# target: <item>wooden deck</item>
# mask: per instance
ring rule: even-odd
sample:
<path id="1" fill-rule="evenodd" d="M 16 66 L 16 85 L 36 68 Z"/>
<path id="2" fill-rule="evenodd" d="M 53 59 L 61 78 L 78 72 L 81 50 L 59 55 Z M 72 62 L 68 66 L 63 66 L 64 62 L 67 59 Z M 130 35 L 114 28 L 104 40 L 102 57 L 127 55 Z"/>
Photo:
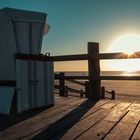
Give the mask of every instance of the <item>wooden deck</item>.
<path id="1" fill-rule="evenodd" d="M 17 117 L 12 118 L 2 119 L 3 117 L 0 118 L 0 130 L 1 128 L 0 136 L 0 140 L 4 140 L 33 139 L 41 139 L 39 140 L 49 139 L 74 140 L 72 139 L 85 140 L 98 140 L 102 139 L 109 140 L 126 140 L 130 139 L 135 140 L 140 140 L 140 103 L 136 102 L 113 100 L 108 100 L 104 99 L 97 102 L 88 100 L 83 98 L 71 97 L 60 97 L 56 96 L 56 102 L 55 106 L 49 109 L 45 109 L 29 115 L 29 114 L 25 113 Z"/>

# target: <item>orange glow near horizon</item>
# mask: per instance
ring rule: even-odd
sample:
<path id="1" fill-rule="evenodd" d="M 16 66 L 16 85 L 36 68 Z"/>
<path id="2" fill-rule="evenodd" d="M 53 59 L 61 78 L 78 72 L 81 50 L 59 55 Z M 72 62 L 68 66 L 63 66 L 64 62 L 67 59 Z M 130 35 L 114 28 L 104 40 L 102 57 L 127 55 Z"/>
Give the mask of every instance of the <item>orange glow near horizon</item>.
<path id="1" fill-rule="evenodd" d="M 56 71 L 61 71 L 59 72 L 64 71 L 88 71 L 88 68 L 87 61 L 69 61 L 67 62 L 56 62 L 54 65 L 55 72 Z"/>
<path id="2" fill-rule="evenodd" d="M 140 51 L 140 35 L 134 34 L 127 34 L 120 37 L 113 41 L 109 48 L 108 47 L 107 53 L 112 53 L 123 52 L 125 56 L 127 54 L 130 58 L 131 59 L 126 59 L 112 60 L 110 59 L 106 61 L 107 60 L 104 60 L 100 61 L 101 71 L 125 71 L 130 73 L 131 72 L 140 71 L 140 59 L 132 59 L 136 52 Z M 54 66 L 55 71 L 88 71 L 88 65 L 87 61 L 69 61 L 67 62 L 56 62 Z"/>

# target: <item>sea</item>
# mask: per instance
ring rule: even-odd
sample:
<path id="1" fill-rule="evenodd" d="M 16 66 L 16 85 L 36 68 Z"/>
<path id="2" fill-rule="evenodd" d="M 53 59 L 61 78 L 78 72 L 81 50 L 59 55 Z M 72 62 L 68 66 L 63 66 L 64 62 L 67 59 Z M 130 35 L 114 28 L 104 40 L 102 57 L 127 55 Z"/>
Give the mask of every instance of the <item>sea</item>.
<path id="1" fill-rule="evenodd" d="M 136 101 L 140 102 L 140 81 L 138 80 L 102 80 L 101 82 L 101 86 L 104 86 L 106 91 L 110 91 L 114 90 L 115 91 L 116 99 L 127 100 Z M 117 71 L 102 71 L 101 74 L 101 76 L 140 76 L 140 71 L 133 72 Z M 66 81 L 66 85 L 71 88 L 78 90 L 85 90 L 85 87 L 68 81 Z M 80 72 L 65 72 L 64 71 L 65 75 L 72 76 L 87 76 L 88 74 L 88 72 L 82 72 L 78 71 Z M 111 95 L 108 93 L 106 93 L 106 98 L 111 98 Z M 79 94 L 75 93 L 70 93 L 70 95 L 79 96 Z M 80 82 L 85 82 L 84 80 L 80 80 Z"/>

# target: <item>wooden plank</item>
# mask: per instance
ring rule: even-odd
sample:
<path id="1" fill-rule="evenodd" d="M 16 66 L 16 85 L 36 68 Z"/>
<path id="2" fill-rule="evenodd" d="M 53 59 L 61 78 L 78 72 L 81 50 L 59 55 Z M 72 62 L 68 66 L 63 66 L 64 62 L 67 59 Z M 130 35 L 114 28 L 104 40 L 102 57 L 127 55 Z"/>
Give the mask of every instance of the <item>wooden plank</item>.
<path id="1" fill-rule="evenodd" d="M 75 55 L 67 55 L 57 56 L 53 56 L 50 58 L 54 61 L 72 61 L 83 60 L 87 60 L 88 58 L 87 54 L 77 54 Z"/>
<path id="2" fill-rule="evenodd" d="M 57 94 L 56 93 L 54 97 L 55 101 L 55 104 L 57 100 L 58 101 L 64 98 L 62 97 L 61 97 Z"/>
<path id="3" fill-rule="evenodd" d="M 79 138 L 77 135 L 77 139 L 83 140 L 86 139 L 96 139 L 94 140 L 102 139 L 110 130 L 125 114 L 127 111 L 127 110 L 131 103 L 126 103 L 126 104 L 123 102 L 121 102 L 113 108 L 109 114 L 98 123 L 95 125 L 94 125 L 89 129 L 83 133 L 82 132 L 80 136 L 79 134 Z"/>
<path id="4" fill-rule="evenodd" d="M 61 113 L 61 114 L 56 116 L 56 118 L 52 117 L 51 116 L 50 120 L 46 120 L 47 123 L 48 121 L 52 123 L 56 122 L 58 119 L 58 123 L 61 119 L 61 121 L 66 119 L 67 118 L 73 116 L 72 118 L 76 119 L 75 118 L 76 115 L 77 117 L 77 114 L 82 114 L 78 112 L 80 112 L 85 113 L 88 109 L 89 111 L 90 106 L 94 104 L 91 103 L 94 103 L 90 101 L 90 102 L 89 106 L 86 102 L 86 105 L 85 103 L 82 105 L 76 108 L 72 109 L 70 113 L 68 111 L 64 112 L 65 114 L 65 115 Z M 103 102 L 99 102 L 95 105 L 97 106 L 95 107 L 100 106 L 105 103 L 107 102 L 105 102 L 101 101 Z M 46 129 L 46 124 L 45 126 L 44 123 L 43 124 L 45 127 L 42 127 L 44 128 L 40 131 L 44 131 L 42 130 Z M 36 131 L 36 134 L 40 132 L 39 130 L 37 133 Z M 63 116 L 63 120 L 62 118 Z M 65 119 L 64 118 L 65 116 Z"/>
<path id="5" fill-rule="evenodd" d="M 67 80 L 77 79 L 82 80 L 88 80 L 89 78 L 89 76 L 65 76 L 64 79 Z M 58 77 L 55 78 L 58 79 Z"/>
<path id="6" fill-rule="evenodd" d="M 70 106 L 69 110 L 65 110 L 56 114 L 54 113 L 52 108 L 52 114 L 55 114 L 52 116 L 48 117 L 47 111 L 45 111 L 39 114 L 38 115 L 18 124 L 1 132 L 0 133 L 0 139 L 26 139 L 39 138 L 34 136 L 43 131 L 45 131 L 41 134 L 50 134 L 46 136 L 50 137 L 49 136 L 49 135 L 53 138 L 70 139 L 76 138 L 83 139 L 102 139 L 105 135 L 105 138 L 112 139 L 112 138 L 117 139 L 129 139 L 130 137 L 135 138 L 139 138 L 139 122 L 140 118 L 139 103 L 123 102 L 117 103 L 120 102 L 105 100 L 100 100 L 93 106 L 94 101 L 88 101 L 88 103 L 83 103 L 82 105 L 71 107 L 70 103 L 66 106 Z M 48 132 L 49 131 L 56 130 L 55 133 L 56 137 Z M 58 126 L 55 129 L 51 129 L 52 126 Z M 81 113 L 85 114 L 79 118 L 78 117 Z M 68 122 L 66 121 L 72 118 L 74 119 Z M 129 129 L 126 132 L 125 129 Z M 119 130 L 119 133 L 115 132 Z M 48 113 L 51 113 L 51 109 L 50 111 Z M 51 125 L 51 127 L 48 126 Z M 126 112 L 129 111 L 128 113 Z"/>
<path id="7" fill-rule="evenodd" d="M 107 103 L 108 104 L 109 102 L 107 101 L 103 102 L 105 101 L 100 101 L 102 102 L 97 102 L 99 103 L 95 104 L 95 108 L 93 109 L 92 107 L 88 113 L 88 111 L 90 107 L 88 108 L 83 109 L 79 112 L 76 113 L 70 116 L 68 115 L 67 114 L 66 118 L 61 118 L 61 119 L 60 123 L 59 121 L 56 123 L 55 124 L 56 126 L 53 125 L 53 124 L 50 126 L 54 126 L 52 127 L 58 131 L 52 130 L 52 132 L 50 127 L 48 127 L 47 132 L 45 130 L 45 134 L 46 136 L 46 132 L 47 134 L 48 132 L 47 137 L 50 137 L 54 135 L 54 133 L 59 133 L 57 132 L 62 131 L 66 128 L 65 127 L 67 128 L 70 124 L 70 126 L 74 124 L 73 123 L 76 121 L 77 123 L 77 117 L 82 114 L 84 114 L 84 115 L 80 117 L 82 118 L 78 118 L 78 121 L 83 119 L 92 114 L 92 113 L 97 111 L 99 107 L 103 106 Z M 30 139 L 34 136 L 38 134 L 40 132 L 36 132 L 38 133 L 35 133 L 29 137 L 27 138 L 31 138 Z M 39 136 L 36 136 L 40 138 L 40 134 Z M 43 139 L 42 135 L 41 133 L 41 136 Z M 79 107 L 82 108 L 82 106 Z M 49 129 L 49 133 L 48 131 Z"/>
<path id="8" fill-rule="evenodd" d="M 71 111 L 71 109 L 76 107 L 78 105 L 85 101 L 86 99 L 75 98 L 75 97 L 73 98 L 69 97 L 67 98 L 63 101 L 62 101 L 59 103 L 58 103 L 53 107 L 41 112 L 41 113 L 35 116 L 21 122 L 20 122 L 14 126 L 10 128 L 9 128 L 5 131 L 9 130 L 7 131 L 11 130 L 14 131 L 16 130 L 16 126 L 18 130 L 19 129 L 18 127 L 22 126 L 25 130 L 26 126 L 28 128 L 30 124 L 30 122 L 35 122 L 35 124 L 43 119 L 50 117 L 54 115 L 54 116 L 57 115 L 56 113 L 60 114 L 59 113 L 66 111 L 64 110 L 67 109 L 69 111 Z M 24 117 L 24 114 L 23 115 Z M 15 130 L 14 129 L 15 127 Z"/>
<path id="9" fill-rule="evenodd" d="M 79 84 L 77 85 L 85 86 L 85 83 L 81 82 L 82 81 L 77 81 L 73 79 L 69 79 L 69 81 L 67 78 L 67 82 L 68 81 L 72 83 Z"/>
<path id="10" fill-rule="evenodd" d="M 71 88 L 72 87 L 67 87 L 68 92 L 72 92 L 82 94 L 80 93 L 84 94 L 84 91 L 83 90 L 79 90 Z"/>
<path id="11" fill-rule="evenodd" d="M 100 55 L 100 59 L 129 59 L 140 58 L 140 52 L 136 52 L 132 55 L 130 55 L 123 53 L 101 53 Z"/>
<path id="12" fill-rule="evenodd" d="M 100 68 L 99 53 L 99 44 L 97 43 L 89 42 L 88 45 L 88 67 L 89 83 L 89 95 L 88 93 L 89 98 L 94 100 L 98 100 L 102 98 L 101 95 L 101 87 L 100 72 Z"/>
<path id="13" fill-rule="evenodd" d="M 66 140 L 73 139 L 77 138 L 77 136 L 84 132 L 91 127 L 102 120 L 104 117 L 108 115 L 108 114 L 113 108 L 114 107 L 117 105 L 117 101 L 116 103 L 114 102 L 110 102 L 101 107 L 95 112 L 86 117 L 78 122 L 70 128 L 69 128 L 63 132 L 62 132 L 55 137 L 51 138 L 54 139 L 59 139 Z"/>
<path id="14" fill-rule="evenodd" d="M 105 140 L 110 140 L 114 139 L 121 140 L 119 139 L 128 140 L 131 136 L 132 134 L 134 129 L 135 129 L 136 126 L 139 121 L 140 117 L 139 118 L 140 114 L 140 112 L 138 115 L 138 112 L 130 111 L 124 116 L 124 118 L 115 126 L 117 127 L 114 127 L 110 133 L 105 137 Z"/>
<path id="15" fill-rule="evenodd" d="M 140 120 L 136 127 L 136 129 L 131 139 L 132 140 L 140 140 Z"/>
<path id="16" fill-rule="evenodd" d="M 140 102 L 134 102 L 132 106 L 129 107 L 129 110 L 134 111 L 140 111 Z"/>
<path id="17" fill-rule="evenodd" d="M 55 102 L 56 106 L 55 106 L 56 108 L 57 104 L 61 104 L 61 101 L 63 105 L 63 101 L 64 103 L 73 101 L 77 100 L 81 99 L 80 98 L 68 96 L 69 97 L 62 97 L 58 95 L 60 94 L 55 94 Z"/>
<path id="18" fill-rule="evenodd" d="M 81 54 L 69 55 L 53 56 L 37 55 L 21 54 L 16 54 L 16 59 L 29 60 L 44 61 L 71 61 L 84 60 L 88 60 L 88 55 L 86 54 Z M 140 52 L 135 52 L 135 54 L 131 56 L 123 53 L 100 53 L 99 58 L 102 59 L 133 59 L 140 58 Z"/>
<path id="19" fill-rule="evenodd" d="M 19 53 L 15 55 L 16 59 L 26 60 L 30 60 L 43 61 L 52 61 L 52 58 L 48 56 L 42 55 L 38 55 L 24 54 Z"/>
<path id="20" fill-rule="evenodd" d="M 16 54 L 16 59 L 29 60 L 44 61 L 72 61 L 83 60 L 87 60 L 88 57 L 87 54 L 82 54 L 68 55 L 54 56 L 49 56 L 41 55 L 37 55 L 23 54 Z"/>
<path id="21" fill-rule="evenodd" d="M 60 113 L 70 109 L 81 104 L 81 103 L 85 101 L 85 99 L 82 99 L 78 100 L 74 102 L 70 102 L 69 104 L 65 104 L 62 106 L 57 106 L 59 107 L 50 111 L 47 111 L 43 112 L 47 117 L 48 118 Z"/>
<path id="22" fill-rule="evenodd" d="M 77 113 L 74 115 L 70 117 L 66 116 L 68 117 L 64 119 L 65 118 L 61 119 L 61 122 L 59 122 L 53 125 L 52 128 L 49 128 L 49 133 L 46 129 L 45 134 L 45 138 L 47 138 L 48 138 L 55 135 L 56 134 L 64 130 L 68 127 L 70 127 L 76 123 L 76 122 L 81 120 L 87 117 L 88 116 L 89 116 L 95 112 L 99 110 L 99 105 L 100 105 L 101 106 L 109 105 L 110 106 L 109 104 L 110 102 L 106 104 L 102 105 L 101 104 L 103 103 L 101 102 L 100 101 L 98 105 L 98 103 L 96 104 L 95 105 L 95 109 L 94 107 L 86 109 L 78 113 Z M 46 133 L 47 133 L 47 137 L 46 137 Z M 42 133 L 41 136 L 42 138 Z M 114 105 L 113 103 L 112 105 Z M 39 136 L 40 138 L 40 135 Z"/>
<path id="23" fill-rule="evenodd" d="M 103 80 L 140 80 L 140 76 L 100 76 L 100 79 Z M 89 78 L 89 76 L 65 76 L 64 79 L 67 80 L 75 79 L 80 80 L 88 80 Z M 54 78 L 57 79 L 58 79 L 58 77 Z"/>
<path id="24" fill-rule="evenodd" d="M 140 80 L 140 76 L 100 76 L 101 80 Z"/>
<path id="25" fill-rule="evenodd" d="M 110 110 L 108 109 L 109 110 L 103 109 L 99 109 L 98 111 L 84 119 L 74 125 L 70 128 L 65 130 L 59 134 L 55 137 L 52 137 L 52 139 L 56 139 L 67 140 L 74 139 L 79 135 L 88 129 L 92 126 L 99 122 L 100 121 L 108 114 Z"/>
<path id="26" fill-rule="evenodd" d="M 44 130 L 46 127 L 62 118 L 63 117 L 69 116 L 73 115 L 73 116 L 77 114 L 78 112 L 83 111 L 84 114 L 84 110 L 87 111 L 89 107 L 90 108 L 94 103 L 95 102 L 88 101 L 78 106 L 72 107 L 71 105 L 71 108 L 67 110 L 64 110 L 63 112 L 56 114 L 53 116 L 49 118 L 48 117 L 45 112 L 44 114 L 42 113 L 34 117 L 24 121 L 18 124 L 17 124 L 14 126 L 5 130 L 0 133 L 1 138 L 14 139 L 24 138 L 24 137 L 36 132 L 36 133 L 42 131 L 40 130 Z M 99 102 L 100 105 L 108 101 L 106 100 L 107 101 L 102 101 L 101 103 Z"/>

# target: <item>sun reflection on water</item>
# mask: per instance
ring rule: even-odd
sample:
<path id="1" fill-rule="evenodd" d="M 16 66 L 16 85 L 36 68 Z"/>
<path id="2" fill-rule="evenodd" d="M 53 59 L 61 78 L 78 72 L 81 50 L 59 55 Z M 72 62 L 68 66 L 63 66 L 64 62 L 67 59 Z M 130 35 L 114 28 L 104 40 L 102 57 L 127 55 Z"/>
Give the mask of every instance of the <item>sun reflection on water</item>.
<path id="1" fill-rule="evenodd" d="M 129 77 L 134 76 L 138 76 L 138 73 L 135 71 L 132 72 L 130 71 L 131 72 L 127 71 L 125 72 L 124 72 L 120 75 L 125 76 L 131 76 Z"/>

